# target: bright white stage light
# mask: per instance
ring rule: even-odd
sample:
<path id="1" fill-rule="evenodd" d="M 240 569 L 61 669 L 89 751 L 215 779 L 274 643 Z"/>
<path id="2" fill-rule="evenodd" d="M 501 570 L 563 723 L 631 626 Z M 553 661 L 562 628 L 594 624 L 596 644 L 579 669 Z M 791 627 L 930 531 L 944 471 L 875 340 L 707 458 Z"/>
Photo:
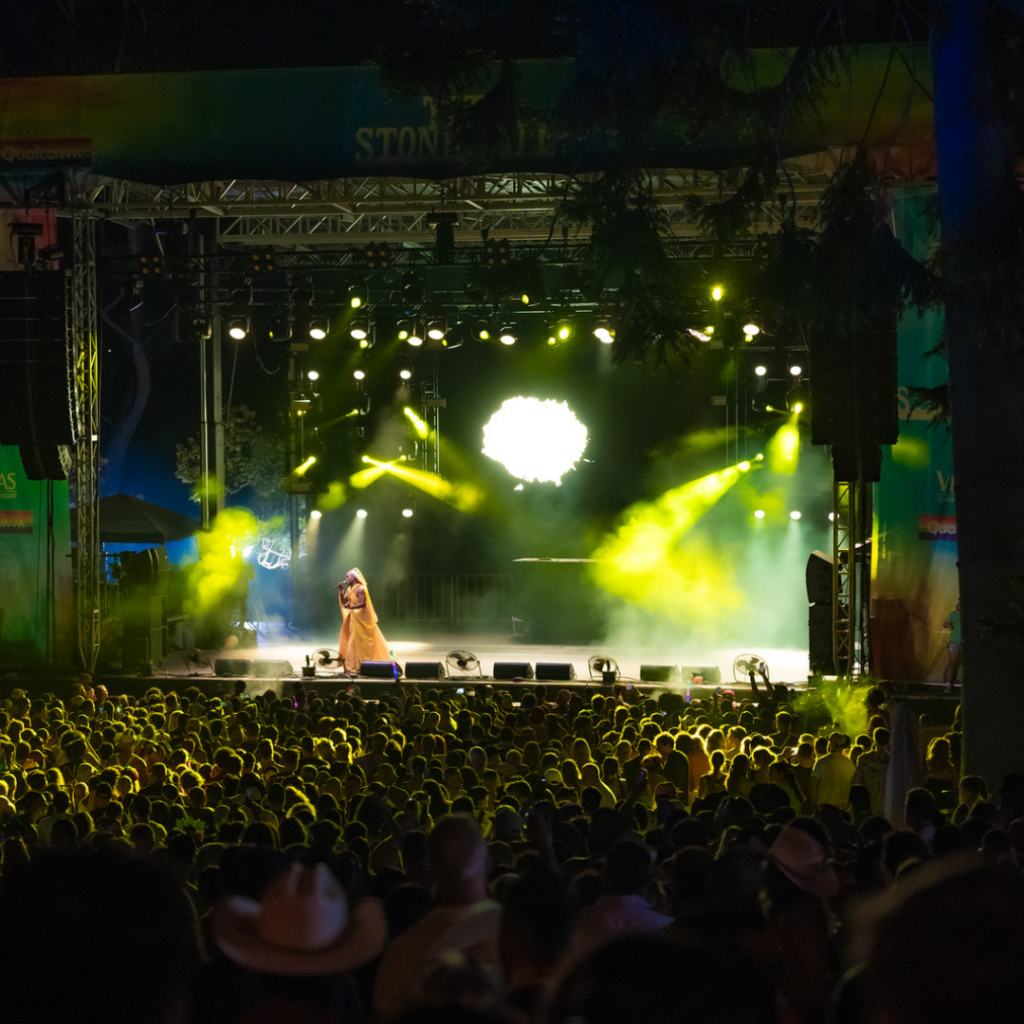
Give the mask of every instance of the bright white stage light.
<path id="1" fill-rule="evenodd" d="M 560 483 L 563 475 L 573 469 L 585 450 L 588 439 L 587 429 L 564 402 L 518 397 L 505 401 L 485 426 L 483 453 L 506 467 L 510 474 L 522 480 Z"/>
<path id="2" fill-rule="evenodd" d="M 796 510 L 790 512 L 790 518 L 795 521 L 801 519 L 801 512 Z"/>
<path id="3" fill-rule="evenodd" d="M 364 509 L 358 509 L 356 512 L 356 517 L 360 519 L 365 519 L 369 513 Z"/>
<path id="4" fill-rule="evenodd" d="M 314 509 L 310 514 L 311 519 L 315 520 L 319 520 L 322 515 L 321 511 Z"/>
<path id="5" fill-rule="evenodd" d="M 413 509 L 407 508 L 402 510 L 402 516 L 406 518 L 411 518 L 414 514 Z"/>

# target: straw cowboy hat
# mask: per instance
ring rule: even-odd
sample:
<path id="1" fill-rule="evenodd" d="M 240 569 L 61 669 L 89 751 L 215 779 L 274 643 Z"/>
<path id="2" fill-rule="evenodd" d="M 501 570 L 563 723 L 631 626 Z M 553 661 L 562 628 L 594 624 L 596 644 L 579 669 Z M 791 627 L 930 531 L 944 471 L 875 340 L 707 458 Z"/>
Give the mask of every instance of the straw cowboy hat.
<path id="1" fill-rule="evenodd" d="M 829 900 L 838 893 L 840 885 L 838 876 L 831 864 L 827 861 L 823 847 L 815 838 L 801 828 L 785 826 L 767 852 L 766 859 L 773 864 L 794 884 L 806 892 Z"/>
<path id="2" fill-rule="evenodd" d="M 320 863 L 314 869 L 295 864 L 272 881 L 259 901 L 239 896 L 223 897 L 215 907 L 212 923 L 214 940 L 223 952 L 240 966 L 263 973 L 294 976 L 328 975 L 346 972 L 369 962 L 382 951 L 388 934 L 382 905 L 379 900 L 363 899 L 350 916 L 346 895 L 327 866 Z"/>

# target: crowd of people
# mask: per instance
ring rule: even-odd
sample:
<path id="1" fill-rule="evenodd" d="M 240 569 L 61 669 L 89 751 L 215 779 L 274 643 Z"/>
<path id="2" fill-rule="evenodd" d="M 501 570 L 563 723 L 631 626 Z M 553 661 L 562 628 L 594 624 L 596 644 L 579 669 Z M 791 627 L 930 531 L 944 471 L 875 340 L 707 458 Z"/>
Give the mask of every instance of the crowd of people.
<path id="1" fill-rule="evenodd" d="M 991 797 L 984 779 L 960 775 L 960 727 L 935 725 L 882 688 L 865 689 L 855 717 L 829 715 L 829 703 L 769 685 L 693 698 L 677 690 L 524 688 L 517 694 L 483 683 L 465 692 L 414 685 L 323 693 L 286 683 L 286 691 L 209 697 L 194 687 L 129 700 L 83 678 L 71 699 L 16 691 L 0 705 L 0 1018 L 11 1024 L 338 1022 L 679 1022 L 963 1021 L 980 1012 L 999 1021 L 1024 1017 L 1014 979 L 1024 940 L 1024 775 L 1006 776 Z"/>

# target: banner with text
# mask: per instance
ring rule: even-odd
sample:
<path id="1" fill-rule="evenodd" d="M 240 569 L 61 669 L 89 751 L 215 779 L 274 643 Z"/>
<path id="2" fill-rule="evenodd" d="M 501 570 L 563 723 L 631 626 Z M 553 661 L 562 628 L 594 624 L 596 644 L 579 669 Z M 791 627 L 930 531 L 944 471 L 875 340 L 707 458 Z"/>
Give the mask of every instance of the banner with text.
<path id="1" fill-rule="evenodd" d="M 874 488 L 873 572 L 871 614 L 873 671 L 896 681 L 941 680 L 946 660 L 947 631 L 941 626 L 957 602 L 958 589 L 955 504 L 951 437 L 945 427 L 934 423 L 931 413 L 913 406 L 909 387 L 937 387 L 949 380 L 944 356 L 932 353 L 941 337 L 943 318 L 940 310 L 920 316 L 912 310 L 903 317 L 898 330 L 898 388 L 900 435 L 897 445 L 884 447 L 881 480 Z M 934 225 L 925 208 L 934 195 L 932 187 L 893 189 L 892 194 L 895 233 L 907 251 L 919 260 L 931 256 L 936 241 Z"/>
<path id="2" fill-rule="evenodd" d="M 47 664 L 70 664 L 73 660 L 72 576 L 68 482 L 54 482 L 50 499 L 47 482 L 27 480 L 17 446 L 0 446 L 0 667 Z"/>

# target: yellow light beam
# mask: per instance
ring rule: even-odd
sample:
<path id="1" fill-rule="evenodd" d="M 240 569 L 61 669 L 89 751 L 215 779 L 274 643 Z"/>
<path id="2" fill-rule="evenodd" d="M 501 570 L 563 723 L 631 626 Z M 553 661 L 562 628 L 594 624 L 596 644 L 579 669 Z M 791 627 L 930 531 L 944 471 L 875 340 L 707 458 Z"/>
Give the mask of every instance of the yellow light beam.
<path id="1" fill-rule="evenodd" d="M 482 490 L 474 485 L 466 483 L 454 483 L 431 473 L 400 464 L 391 464 L 386 467 L 386 471 L 412 486 L 465 513 L 471 513 L 477 511 L 483 502 L 484 494 Z"/>
<path id="2" fill-rule="evenodd" d="M 293 471 L 295 476 L 302 476 L 315 464 L 317 460 L 315 456 L 310 456 Z"/>
<path id="3" fill-rule="evenodd" d="M 798 413 L 793 413 L 786 422 L 771 438 L 766 449 L 768 465 L 772 472 L 788 475 L 795 473 L 799 459 L 800 441 L 799 430 L 797 425 Z"/>

